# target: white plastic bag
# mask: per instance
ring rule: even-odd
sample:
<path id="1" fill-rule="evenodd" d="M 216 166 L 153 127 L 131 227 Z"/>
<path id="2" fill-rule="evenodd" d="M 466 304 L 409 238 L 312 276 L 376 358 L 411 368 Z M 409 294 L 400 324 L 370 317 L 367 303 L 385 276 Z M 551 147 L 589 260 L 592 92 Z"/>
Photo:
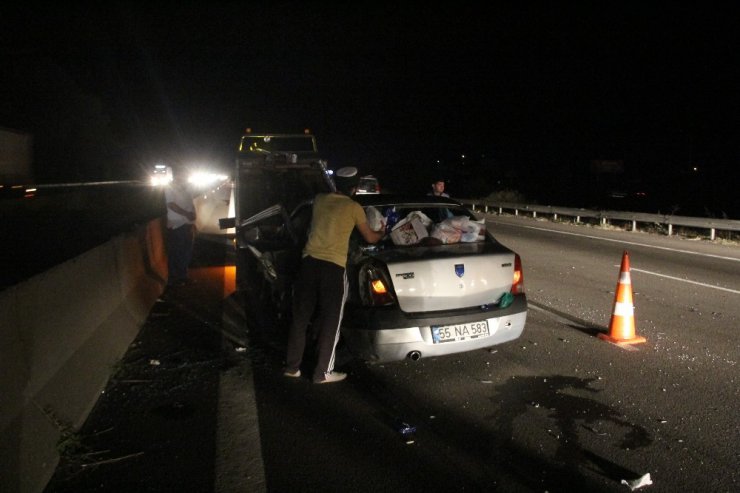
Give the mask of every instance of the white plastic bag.
<path id="1" fill-rule="evenodd" d="M 463 230 L 462 231 L 461 242 L 477 242 L 480 234 L 480 224 L 474 221 L 468 221 Z"/>
<path id="2" fill-rule="evenodd" d="M 433 222 L 427 215 L 420 211 L 411 211 L 405 218 L 410 221 L 414 219 L 414 218 L 418 218 L 427 230 L 432 226 Z"/>
<path id="3" fill-rule="evenodd" d="M 481 219 L 479 220 L 471 220 L 471 223 L 476 223 L 479 227 L 479 229 L 477 241 L 484 241 L 486 233 L 486 228 L 485 219 Z"/>
<path id="4" fill-rule="evenodd" d="M 395 245 L 415 245 L 422 239 L 428 236 L 428 226 L 425 224 L 430 224 L 433 222 L 428 217 L 419 211 L 413 211 L 407 215 L 404 219 L 400 220 L 391 230 L 391 239 Z"/>
<path id="5" fill-rule="evenodd" d="M 368 225 L 373 231 L 378 231 L 382 227 L 384 218 L 378 209 L 372 206 L 370 206 L 365 209 Z"/>
<path id="6" fill-rule="evenodd" d="M 481 222 L 471 220 L 466 216 L 455 216 L 441 222 L 433 226 L 431 236 L 439 239 L 445 244 L 461 242 L 475 242 L 481 240 L 481 233 L 482 227 Z"/>
<path id="7" fill-rule="evenodd" d="M 454 226 L 448 219 L 434 225 L 430 236 L 439 239 L 444 244 L 451 244 L 460 242 L 462 234 L 462 231 Z"/>

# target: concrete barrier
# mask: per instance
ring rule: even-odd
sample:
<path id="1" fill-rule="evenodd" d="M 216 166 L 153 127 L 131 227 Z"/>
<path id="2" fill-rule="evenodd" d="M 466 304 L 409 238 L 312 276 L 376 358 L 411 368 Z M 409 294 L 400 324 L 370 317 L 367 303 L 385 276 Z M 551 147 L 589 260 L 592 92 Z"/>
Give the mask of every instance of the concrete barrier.
<path id="1" fill-rule="evenodd" d="M 116 365 L 138 333 L 158 296 L 162 293 L 167 275 L 167 267 L 162 220 L 157 219 L 30 279 L 0 292 L 0 493 L 36 493 L 42 491 L 53 474 L 59 461 L 58 442 L 65 433 L 75 432 L 82 425 L 98 399 Z"/>

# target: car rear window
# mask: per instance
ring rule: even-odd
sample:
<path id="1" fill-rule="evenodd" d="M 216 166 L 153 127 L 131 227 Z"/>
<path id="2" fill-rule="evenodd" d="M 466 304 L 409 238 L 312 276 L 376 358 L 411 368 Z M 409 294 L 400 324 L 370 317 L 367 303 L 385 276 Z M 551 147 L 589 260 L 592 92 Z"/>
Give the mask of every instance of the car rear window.
<path id="1" fill-rule="evenodd" d="M 363 177 L 359 179 L 358 189 L 358 193 L 378 193 L 378 180 L 373 177 Z"/>

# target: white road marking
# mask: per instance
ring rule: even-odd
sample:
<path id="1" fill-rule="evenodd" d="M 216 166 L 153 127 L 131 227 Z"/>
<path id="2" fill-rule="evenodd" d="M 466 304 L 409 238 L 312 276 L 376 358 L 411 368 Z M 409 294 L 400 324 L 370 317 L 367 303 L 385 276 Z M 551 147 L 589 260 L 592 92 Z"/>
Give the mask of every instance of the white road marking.
<path id="1" fill-rule="evenodd" d="M 687 283 L 698 285 L 703 287 L 715 289 L 724 291 L 729 292 L 735 294 L 740 294 L 740 290 L 736 290 L 708 284 L 704 283 L 676 277 L 658 273 L 641 269 L 631 268 L 631 271 L 634 271 L 656 276 Z"/>
<path id="2" fill-rule="evenodd" d="M 740 258 L 729 257 L 690 251 L 635 242 L 622 240 L 606 238 L 578 233 L 559 231 L 546 228 L 527 226 L 514 225 L 512 226 L 566 235 L 575 236 L 604 241 L 626 244 L 674 252 L 732 261 L 740 262 Z M 630 270 L 673 280 L 697 285 L 708 288 L 729 292 L 735 294 L 740 294 L 740 290 L 731 289 L 704 283 L 644 270 L 632 268 Z M 511 223 L 504 223 L 509 225 Z"/>
<path id="3" fill-rule="evenodd" d="M 223 493 L 258 493 L 267 491 L 262 455 L 255 393 L 253 383 L 253 376 L 249 362 L 243 359 L 240 364 L 222 373 L 219 382 L 219 397 L 218 401 L 216 470 L 215 491 Z"/>
<path id="4" fill-rule="evenodd" d="M 692 255 L 714 258 L 731 261 L 740 262 L 740 258 L 729 257 L 690 251 L 635 242 L 608 238 L 604 238 L 596 236 L 550 229 L 530 226 L 511 225 L 517 227 L 537 230 L 554 233 L 588 238 L 598 240 L 644 247 Z M 503 223 L 509 225 L 511 223 Z"/>

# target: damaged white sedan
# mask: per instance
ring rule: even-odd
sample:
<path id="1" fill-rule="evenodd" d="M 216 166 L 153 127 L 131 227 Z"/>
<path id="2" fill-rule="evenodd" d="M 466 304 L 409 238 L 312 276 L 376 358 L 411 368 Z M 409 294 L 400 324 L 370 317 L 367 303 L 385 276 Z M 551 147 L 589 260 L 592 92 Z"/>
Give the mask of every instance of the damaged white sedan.
<path id="1" fill-rule="evenodd" d="M 392 196 L 377 195 L 355 197 L 365 208 L 371 221 L 378 214 L 387 220 L 389 233 L 383 241 L 375 245 L 366 245 L 359 235 L 352 235 L 348 271 L 351 287 L 342 322 L 342 334 L 348 347 L 355 355 L 367 360 L 383 362 L 451 354 L 489 347 L 516 339 L 522 334 L 526 320 L 527 308 L 521 260 L 518 255 L 497 241 L 485 228 L 484 222 L 477 220 L 472 212 L 453 200 L 428 197 L 413 200 Z"/>
<path id="2" fill-rule="evenodd" d="M 343 341 L 353 355 L 367 361 L 386 362 L 454 354 L 489 347 L 516 339 L 521 336 L 527 318 L 527 305 L 521 259 L 517 254 L 498 242 L 472 212 L 454 200 L 429 197 L 411 198 L 380 194 L 354 196 L 364 208 L 371 223 L 381 221 L 386 223 L 387 235 L 382 241 L 374 245 L 367 244 L 355 230 L 351 238 L 347 267 L 350 289 L 343 316 L 341 332 Z M 270 208 L 246 221 L 240 229 L 242 248 L 237 272 L 243 278 L 252 272 L 245 290 L 273 309 L 279 320 L 275 330 L 285 331 L 290 317 L 291 289 L 310 224 L 312 207 L 310 200 L 296 206 L 290 214 L 281 206 Z"/>

